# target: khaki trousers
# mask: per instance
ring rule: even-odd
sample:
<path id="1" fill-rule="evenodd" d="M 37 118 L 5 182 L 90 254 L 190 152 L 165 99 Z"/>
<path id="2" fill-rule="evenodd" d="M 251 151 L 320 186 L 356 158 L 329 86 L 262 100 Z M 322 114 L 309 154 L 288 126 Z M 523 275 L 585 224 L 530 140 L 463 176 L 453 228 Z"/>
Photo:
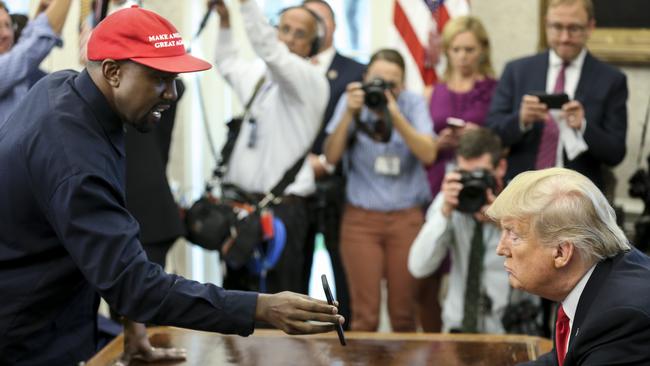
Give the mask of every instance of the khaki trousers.
<path id="1" fill-rule="evenodd" d="M 352 315 L 351 329 L 357 331 L 374 331 L 378 330 L 380 303 L 380 285 L 382 277 L 387 280 L 388 310 L 393 332 L 410 332 L 416 330 L 415 319 L 415 304 L 416 282 L 407 269 L 409 249 L 424 221 L 424 215 L 421 207 L 386 212 L 372 211 L 347 204 L 342 219 L 340 245 L 342 258 L 349 286 Z"/>

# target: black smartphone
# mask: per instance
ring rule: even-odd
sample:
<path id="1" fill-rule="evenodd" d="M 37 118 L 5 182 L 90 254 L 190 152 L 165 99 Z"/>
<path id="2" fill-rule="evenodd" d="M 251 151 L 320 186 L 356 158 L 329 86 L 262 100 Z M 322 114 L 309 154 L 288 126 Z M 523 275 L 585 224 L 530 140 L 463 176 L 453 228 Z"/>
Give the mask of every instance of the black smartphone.
<path id="1" fill-rule="evenodd" d="M 333 305 L 334 305 L 334 299 L 331 291 L 329 286 L 327 278 L 325 274 L 324 273 L 321 277 L 323 287 L 327 300 L 328 304 Z M 345 346 L 346 342 L 342 326 L 339 322 L 336 325 L 336 329 L 340 343 L 341 345 Z"/>
<path id="2" fill-rule="evenodd" d="M 561 109 L 564 104 L 569 102 L 569 96 L 565 93 L 552 94 L 548 94 L 544 92 L 531 92 L 530 95 L 536 96 L 539 98 L 540 102 L 546 104 L 549 109 Z"/>

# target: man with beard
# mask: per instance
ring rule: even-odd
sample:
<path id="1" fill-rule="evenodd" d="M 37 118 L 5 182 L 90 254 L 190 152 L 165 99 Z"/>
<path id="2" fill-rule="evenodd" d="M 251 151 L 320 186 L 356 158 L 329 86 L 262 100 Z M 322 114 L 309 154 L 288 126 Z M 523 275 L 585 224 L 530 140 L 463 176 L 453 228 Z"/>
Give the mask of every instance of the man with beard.
<path id="1" fill-rule="evenodd" d="M 173 25 L 155 13 L 134 7 L 113 13 L 95 28 L 88 43 L 88 64 L 82 72 L 64 71 L 53 73 L 35 86 L 0 129 L 0 291 L 3 301 L 0 311 L 0 364 L 25 365 L 71 365 L 87 359 L 95 352 L 96 328 L 95 318 L 100 294 L 119 314 L 140 322 L 244 335 L 252 334 L 256 321 L 268 323 L 291 334 L 332 331 L 334 322 L 343 322 L 335 307 L 302 295 L 286 292 L 272 295 L 227 291 L 211 284 L 202 284 L 165 273 L 159 265 L 149 262 L 140 244 L 138 224 L 125 207 L 124 181 L 125 166 L 124 123 L 145 132 L 159 122 L 163 113 L 177 97 L 175 82 L 178 73 L 210 69 L 209 63 L 186 54 L 180 35 Z M 312 324 L 307 320 L 316 320 L 330 324 Z"/>

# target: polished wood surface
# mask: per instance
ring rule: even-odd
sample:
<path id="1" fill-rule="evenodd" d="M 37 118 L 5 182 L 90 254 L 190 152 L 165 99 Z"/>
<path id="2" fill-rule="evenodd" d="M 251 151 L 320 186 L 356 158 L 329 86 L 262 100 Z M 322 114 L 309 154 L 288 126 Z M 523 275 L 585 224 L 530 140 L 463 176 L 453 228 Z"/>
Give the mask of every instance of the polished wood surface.
<path id="1" fill-rule="evenodd" d="M 178 347 L 186 348 L 188 357 L 185 362 L 172 363 L 176 365 L 360 365 L 380 366 L 385 365 L 495 365 L 506 366 L 533 359 L 553 348 L 551 341 L 537 337 L 513 335 L 426 334 L 422 333 L 378 333 L 346 332 L 347 346 L 341 346 L 335 333 L 311 336 L 289 336 L 277 330 L 258 330 L 250 337 L 231 336 L 167 327 L 149 328 L 151 343 L 155 346 Z M 86 366 L 99 366 L 110 365 L 121 355 L 123 339 L 121 335 L 88 362 Z"/>

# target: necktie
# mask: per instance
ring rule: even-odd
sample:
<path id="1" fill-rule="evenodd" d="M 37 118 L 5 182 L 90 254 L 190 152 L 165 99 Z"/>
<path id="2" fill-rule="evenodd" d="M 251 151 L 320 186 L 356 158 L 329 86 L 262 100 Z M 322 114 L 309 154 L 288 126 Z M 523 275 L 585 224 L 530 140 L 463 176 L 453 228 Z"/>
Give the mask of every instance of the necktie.
<path id="1" fill-rule="evenodd" d="M 479 312 L 481 275 L 483 267 L 483 260 L 485 249 L 483 243 L 483 236 L 482 223 L 476 220 L 471 245 L 466 283 L 464 306 L 464 313 L 462 327 L 464 332 L 469 333 L 477 333 L 478 314 Z"/>
<path id="2" fill-rule="evenodd" d="M 559 366 L 562 366 L 565 358 L 567 346 L 570 330 L 570 325 L 568 317 L 564 311 L 562 306 L 560 305 L 558 309 L 555 334 L 556 349 L 558 360 Z"/>
<path id="3" fill-rule="evenodd" d="M 557 149 L 559 134 L 559 130 L 555 121 L 549 114 L 543 128 L 542 134 L 539 145 L 535 169 L 542 169 L 555 166 L 556 162 Z M 553 92 L 556 93 L 563 93 L 565 85 L 565 70 L 569 63 L 563 63 L 557 77 Z"/>

